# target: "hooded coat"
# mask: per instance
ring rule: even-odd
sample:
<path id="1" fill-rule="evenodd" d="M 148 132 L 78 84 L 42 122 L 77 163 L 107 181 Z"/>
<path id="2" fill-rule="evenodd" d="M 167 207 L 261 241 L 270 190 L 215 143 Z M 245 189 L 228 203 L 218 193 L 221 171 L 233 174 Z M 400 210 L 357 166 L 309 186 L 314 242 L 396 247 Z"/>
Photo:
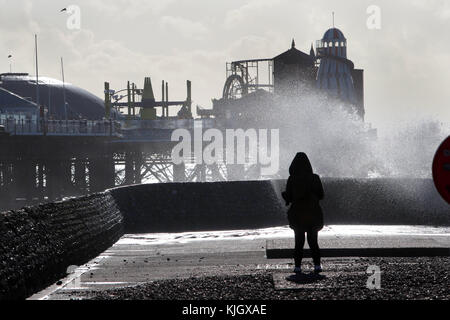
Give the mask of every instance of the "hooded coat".
<path id="1" fill-rule="evenodd" d="M 289 224 L 292 229 L 313 230 L 318 231 L 323 228 L 323 214 L 319 203 L 324 197 L 323 187 L 319 176 L 313 172 L 310 162 L 305 153 L 297 153 L 289 168 L 290 175 L 287 182 L 286 191 L 282 194 L 287 206 L 291 204 L 288 213 L 288 218 Z"/>

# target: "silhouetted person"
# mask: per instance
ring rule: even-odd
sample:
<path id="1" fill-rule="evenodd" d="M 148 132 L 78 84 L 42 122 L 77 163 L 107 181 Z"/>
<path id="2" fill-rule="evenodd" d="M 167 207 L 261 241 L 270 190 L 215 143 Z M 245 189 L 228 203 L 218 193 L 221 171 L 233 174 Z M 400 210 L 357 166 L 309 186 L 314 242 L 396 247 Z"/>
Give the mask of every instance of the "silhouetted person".
<path id="1" fill-rule="evenodd" d="M 318 233 L 323 227 L 323 212 L 318 202 L 324 198 L 324 193 L 321 181 L 319 176 L 313 173 L 312 167 L 306 154 L 302 152 L 296 154 L 289 168 L 289 176 L 286 187 L 286 191 L 281 193 L 287 205 L 291 204 L 288 213 L 289 226 L 295 231 L 295 248 L 294 255 L 295 267 L 294 272 L 301 273 L 301 264 L 303 256 L 303 248 L 305 240 L 305 233 L 306 233 L 314 264 L 314 270 L 317 274 L 322 271 L 320 260 L 320 250 L 318 244 Z"/>

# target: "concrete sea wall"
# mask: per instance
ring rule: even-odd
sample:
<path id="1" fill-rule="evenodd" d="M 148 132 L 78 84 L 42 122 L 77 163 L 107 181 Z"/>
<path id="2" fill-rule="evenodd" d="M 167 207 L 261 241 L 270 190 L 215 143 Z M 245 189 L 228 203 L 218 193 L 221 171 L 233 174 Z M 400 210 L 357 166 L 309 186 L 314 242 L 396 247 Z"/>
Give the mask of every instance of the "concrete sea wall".
<path id="1" fill-rule="evenodd" d="M 450 205 L 445 202 L 437 192 L 431 179 L 396 178 L 363 179 L 325 178 L 321 180 L 324 188 L 325 197 L 321 204 L 324 214 L 325 224 L 394 224 L 450 226 Z M 286 180 L 273 180 L 274 190 L 281 200 L 281 191 L 285 189 Z"/>
<path id="2" fill-rule="evenodd" d="M 120 210 L 124 214 L 125 228 L 129 233 L 152 232 L 165 232 L 259 228 L 287 224 L 286 213 L 287 209 L 281 197 L 281 191 L 285 190 L 286 180 L 242 181 L 230 182 L 145 184 L 112 189 L 111 192 Z M 324 178 L 323 183 L 325 198 L 321 203 L 326 224 L 397 224 L 420 225 L 450 225 L 450 207 L 438 194 L 431 179 L 346 179 Z"/>
<path id="3" fill-rule="evenodd" d="M 202 230 L 219 230 L 268 227 L 276 225 L 284 224 L 283 208 L 276 194 L 270 181 L 234 181 L 236 182 L 147 184 L 112 189 L 111 193 L 124 216 L 125 228 L 130 233 L 191 231 Z"/>

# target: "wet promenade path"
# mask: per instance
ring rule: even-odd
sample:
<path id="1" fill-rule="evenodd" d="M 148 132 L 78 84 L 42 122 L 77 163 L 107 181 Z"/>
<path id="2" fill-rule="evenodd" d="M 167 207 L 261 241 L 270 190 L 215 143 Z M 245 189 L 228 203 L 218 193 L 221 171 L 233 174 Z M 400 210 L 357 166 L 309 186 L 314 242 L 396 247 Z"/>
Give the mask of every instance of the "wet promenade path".
<path id="1" fill-rule="evenodd" d="M 396 265 L 407 266 L 409 271 L 416 264 L 433 264 L 433 260 L 440 263 L 437 271 L 448 275 L 449 271 L 448 257 L 425 258 L 364 258 L 364 250 L 368 248 L 417 248 L 421 250 L 433 248 L 450 249 L 450 228 L 439 228 L 420 226 L 354 226 L 335 225 L 326 227 L 319 233 L 319 245 L 324 249 L 360 249 L 363 257 L 324 257 L 323 262 L 325 281 L 314 283 L 298 283 L 286 281 L 293 268 L 292 259 L 282 256 L 278 258 L 267 259 L 268 250 L 285 250 L 293 247 L 293 232 L 287 227 L 281 227 L 253 230 L 171 233 L 135 234 L 124 235 L 116 244 L 88 263 L 82 266 L 70 268 L 68 276 L 59 282 L 34 295 L 29 299 L 74 299 L 91 298 L 97 295 L 101 298 L 112 296 L 109 290 L 144 284 L 143 291 L 150 290 L 150 298 L 171 298 L 159 295 L 148 287 L 152 283 L 177 282 L 176 288 L 183 288 L 178 283 L 189 283 L 193 278 L 214 280 L 223 277 L 233 279 L 244 278 L 238 281 L 245 283 L 247 277 L 256 277 L 254 281 L 270 278 L 269 284 L 277 294 L 295 289 L 323 287 L 330 289 L 338 289 L 343 286 L 342 277 L 357 275 L 357 287 L 365 287 L 366 268 L 373 263 L 379 263 L 382 268 L 392 267 L 393 271 Z M 127 294 L 127 290 L 118 291 L 116 298 L 136 298 L 133 292 Z M 308 272 L 312 268 L 311 259 L 305 259 L 303 271 Z M 440 297 L 445 294 L 445 288 L 437 288 Z M 182 298 L 183 290 L 178 296 Z"/>

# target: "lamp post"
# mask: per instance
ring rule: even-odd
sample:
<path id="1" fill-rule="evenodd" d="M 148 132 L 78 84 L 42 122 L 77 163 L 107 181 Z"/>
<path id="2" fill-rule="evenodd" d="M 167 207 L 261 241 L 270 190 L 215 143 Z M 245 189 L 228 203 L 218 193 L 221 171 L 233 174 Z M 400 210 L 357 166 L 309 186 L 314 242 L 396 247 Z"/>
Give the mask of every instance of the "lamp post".
<path id="1" fill-rule="evenodd" d="M 12 60 L 12 55 L 10 55 L 12 54 L 8 55 L 10 69 L 10 73 L 12 73 L 12 65 L 11 58 Z"/>
<path id="2" fill-rule="evenodd" d="M 36 103 L 38 107 L 39 108 L 40 108 L 39 103 L 39 85 L 38 68 L 38 47 L 37 36 L 35 33 L 35 58 L 36 76 Z"/>
<path id="3" fill-rule="evenodd" d="M 68 118 L 67 115 L 67 107 L 66 96 L 65 85 L 64 68 L 63 61 L 63 57 L 61 57 L 61 69 L 62 77 L 63 87 L 63 91 L 64 109 L 65 119 L 67 123 Z"/>

